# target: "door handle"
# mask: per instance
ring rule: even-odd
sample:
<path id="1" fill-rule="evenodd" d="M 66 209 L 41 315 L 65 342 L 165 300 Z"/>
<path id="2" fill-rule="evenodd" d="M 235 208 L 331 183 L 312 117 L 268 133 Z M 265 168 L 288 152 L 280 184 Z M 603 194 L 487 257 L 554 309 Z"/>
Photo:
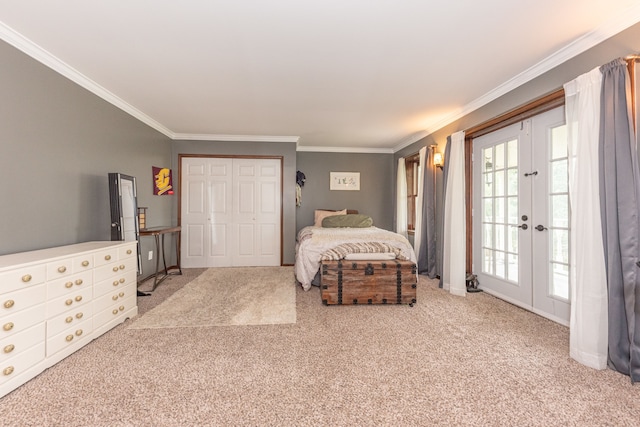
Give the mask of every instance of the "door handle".
<path id="1" fill-rule="evenodd" d="M 519 228 L 523 228 L 521 229 L 526 230 L 528 229 L 528 225 L 527 224 L 523 224 L 519 226 L 517 227 Z"/>
<path id="2" fill-rule="evenodd" d="M 534 228 L 539 231 L 547 230 L 547 227 L 545 227 L 541 225 L 538 225 Z"/>

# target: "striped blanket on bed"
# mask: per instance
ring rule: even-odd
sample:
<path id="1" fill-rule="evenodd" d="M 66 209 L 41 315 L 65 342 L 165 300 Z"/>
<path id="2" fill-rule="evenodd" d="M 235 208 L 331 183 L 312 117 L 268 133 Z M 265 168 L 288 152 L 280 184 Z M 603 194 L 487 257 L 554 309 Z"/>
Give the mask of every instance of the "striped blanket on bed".
<path id="1" fill-rule="evenodd" d="M 408 258 L 402 254 L 402 250 L 385 243 L 377 242 L 362 242 L 360 243 L 347 243 L 341 244 L 322 253 L 321 258 L 322 261 L 340 260 L 345 258 L 347 255 L 357 253 L 394 253 L 397 259 L 403 260 L 407 260 Z"/>

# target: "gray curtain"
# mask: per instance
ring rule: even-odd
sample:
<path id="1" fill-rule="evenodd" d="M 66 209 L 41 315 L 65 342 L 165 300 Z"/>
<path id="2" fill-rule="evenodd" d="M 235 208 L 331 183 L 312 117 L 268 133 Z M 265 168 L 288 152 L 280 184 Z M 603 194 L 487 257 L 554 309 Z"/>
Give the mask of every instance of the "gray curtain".
<path id="1" fill-rule="evenodd" d="M 436 168 L 433 164 L 434 149 L 427 149 L 426 165 L 420 165 L 424 168 L 423 195 L 423 200 L 421 212 L 416 213 L 422 217 L 423 237 L 420 244 L 418 263 L 418 273 L 426 275 L 430 278 L 435 278 L 436 274 L 436 226 L 435 221 L 436 197 L 435 178 Z"/>
<path id="2" fill-rule="evenodd" d="M 451 136 L 448 136 L 443 157 L 444 161 L 442 184 L 442 199 L 443 213 L 444 211 L 444 201 L 446 200 L 447 180 L 448 172 L 449 168 L 447 159 L 449 159 L 451 147 Z M 443 268 L 443 260 L 440 256 L 439 264 L 437 270 L 440 275 L 439 286 L 441 289 L 443 286 L 443 280 L 442 276 Z M 437 228 L 441 231 L 441 235 L 443 235 L 444 225 L 444 215 L 441 215 L 441 221 Z M 438 247 L 438 250 L 441 255 L 444 251 L 444 239 L 440 239 Z"/>
<path id="3" fill-rule="evenodd" d="M 635 137 L 632 118 L 630 84 L 626 61 L 619 59 L 600 67 L 603 76 L 600 136 L 600 173 L 601 205 L 605 259 L 609 299 L 608 304 L 608 366 L 631 377 L 632 382 L 640 381 L 640 277 L 638 264 L 640 231 L 639 221 L 640 195 L 640 174 L 638 168 Z"/>

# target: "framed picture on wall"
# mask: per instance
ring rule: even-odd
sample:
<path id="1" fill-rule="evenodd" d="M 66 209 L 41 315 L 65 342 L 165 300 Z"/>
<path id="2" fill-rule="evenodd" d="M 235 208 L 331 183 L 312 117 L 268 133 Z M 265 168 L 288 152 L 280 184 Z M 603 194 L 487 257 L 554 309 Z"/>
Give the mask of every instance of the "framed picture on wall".
<path id="1" fill-rule="evenodd" d="M 360 191 L 360 172 L 330 172 L 330 190 L 345 190 Z"/>

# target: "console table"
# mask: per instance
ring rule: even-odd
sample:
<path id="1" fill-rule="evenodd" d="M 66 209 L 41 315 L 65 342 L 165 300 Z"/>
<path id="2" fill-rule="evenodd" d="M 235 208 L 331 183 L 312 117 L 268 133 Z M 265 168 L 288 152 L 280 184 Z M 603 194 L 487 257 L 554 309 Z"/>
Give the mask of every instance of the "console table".
<path id="1" fill-rule="evenodd" d="M 155 272 L 148 276 L 138 282 L 139 284 L 152 277 L 155 279 L 151 291 L 155 290 L 158 285 L 170 275 L 181 275 L 182 273 L 180 263 L 180 249 L 181 227 L 179 226 L 170 227 L 166 226 L 159 226 L 139 230 L 139 236 L 153 236 L 155 240 L 156 254 L 156 267 Z M 172 234 L 176 233 L 176 265 L 170 266 L 168 268 L 166 261 L 164 239 L 166 234 Z M 160 257 L 162 257 L 163 269 L 160 268 Z"/>

